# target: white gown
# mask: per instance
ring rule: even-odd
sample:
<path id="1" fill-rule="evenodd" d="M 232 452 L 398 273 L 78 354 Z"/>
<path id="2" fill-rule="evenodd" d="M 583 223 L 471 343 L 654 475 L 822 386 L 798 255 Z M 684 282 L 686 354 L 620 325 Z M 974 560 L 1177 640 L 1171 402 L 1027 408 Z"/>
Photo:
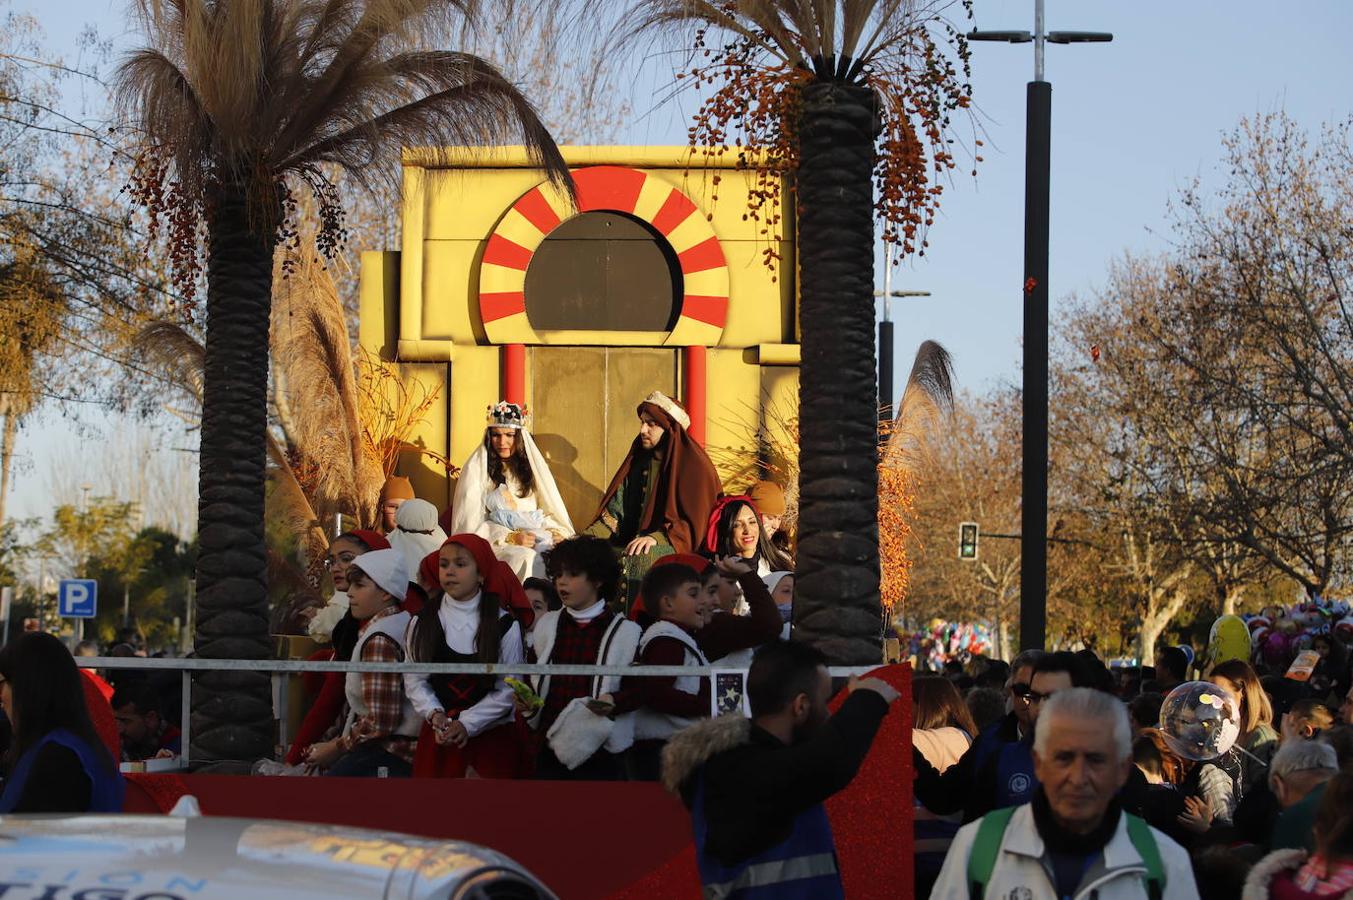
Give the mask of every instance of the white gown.
<path id="1" fill-rule="evenodd" d="M 551 532 L 566 537 L 574 535 L 574 529 L 547 464 L 527 430 L 523 429 L 518 432 L 523 438 L 534 481 L 533 489 L 524 497 L 520 497 L 520 485 L 510 471 L 505 471 L 506 483 L 495 486 L 487 475 L 488 454 L 483 444 L 474 451 L 462 470 L 454 498 L 452 533 L 474 533 L 488 541 L 497 557 L 508 564 L 521 581 L 529 577 L 546 577 L 542 552 L 552 544 Z M 533 549 L 510 543 L 507 539 L 516 529 L 536 532 L 538 543 Z"/>

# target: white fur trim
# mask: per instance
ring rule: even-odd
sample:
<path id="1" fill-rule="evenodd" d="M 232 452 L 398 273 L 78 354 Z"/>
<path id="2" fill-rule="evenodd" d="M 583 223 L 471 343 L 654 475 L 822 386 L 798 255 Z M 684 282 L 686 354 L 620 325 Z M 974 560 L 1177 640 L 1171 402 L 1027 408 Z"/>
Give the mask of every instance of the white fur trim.
<path id="1" fill-rule="evenodd" d="M 608 740 L 616 724 L 611 718 L 593 713 L 587 706 L 585 698 L 574 698 L 561 712 L 547 733 L 547 739 L 556 757 L 570 770 L 576 768 L 596 753 Z"/>
<path id="2" fill-rule="evenodd" d="M 682 784 L 700 766 L 714 756 L 749 742 L 751 721 L 743 716 L 724 716 L 719 718 L 698 722 L 672 736 L 662 751 L 662 783 L 671 793 L 678 793 Z"/>
<path id="3" fill-rule="evenodd" d="M 308 633 L 312 638 L 321 643 L 329 643 L 332 638 L 332 631 L 337 624 L 347 613 L 349 606 L 349 601 L 346 592 L 336 591 L 329 599 L 325 606 L 319 610 L 308 626 Z"/>
<path id="4" fill-rule="evenodd" d="M 690 416 L 671 398 L 659 391 L 654 391 L 643 401 L 657 406 L 666 413 L 684 429 L 690 429 Z"/>
<path id="5" fill-rule="evenodd" d="M 1303 865 L 1307 857 L 1307 851 L 1300 849 L 1281 849 L 1272 852 L 1260 859 L 1250 870 L 1246 878 L 1241 900 L 1266 900 L 1270 895 L 1270 883 L 1275 876 L 1284 871 L 1294 871 Z"/>

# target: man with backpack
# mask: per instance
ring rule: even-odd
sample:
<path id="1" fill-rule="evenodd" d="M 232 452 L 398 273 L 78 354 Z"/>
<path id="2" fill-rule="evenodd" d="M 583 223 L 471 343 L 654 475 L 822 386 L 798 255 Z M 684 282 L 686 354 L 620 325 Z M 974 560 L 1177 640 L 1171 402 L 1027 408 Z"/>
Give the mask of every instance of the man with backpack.
<path id="1" fill-rule="evenodd" d="M 1122 810 L 1117 798 L 1132 769 L 1130 725 L 1122 703 L 1110 695 L 1089 688 L 1067 688 L 1046 699 L 1038 718 L 1032 757 L 1038 786 L 1028 805 L 995 810 L 958 831 L 931 896 L 937 900 L 978 900 L 982 898 L 1089 900 L 1196 900 L 1198 893 L 1187 853 L 1168 837 Z"/>

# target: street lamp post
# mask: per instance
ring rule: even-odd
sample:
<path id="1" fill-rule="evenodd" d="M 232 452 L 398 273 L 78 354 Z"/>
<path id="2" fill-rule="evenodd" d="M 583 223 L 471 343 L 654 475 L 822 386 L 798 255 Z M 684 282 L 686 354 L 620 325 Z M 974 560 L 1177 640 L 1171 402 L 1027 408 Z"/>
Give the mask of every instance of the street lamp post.
<path id="1" fill-rule="evenodd" d="M 90 550 L 88 538 L 89 524 L 89 495 L 94 485 L 85 482 L 81 487 L 80 528 L 80 548 L 81 556 L 79 562 L 80 569 L 79 578 L 85 578 L 88 574 L 88 558 Z M 84 618 L 78 618 L 75 623 L 76 643 L 83 642 L 84 638 L 85 622 Z"/>
<path id="2" fill-rule="evenodd" d="M 1026 147 L 1023 309 L 1021 566 L 1020 649 L 1044 649 L 1046 634 L 1048 467 L 1049 264 L 1051 84 L 1044 79 L 1045 42 L 1062 44 L 1112 41 L 1112 34 L 1104 32 L 1044 31 L 1044 0 L 1035 0 L 1034 31 L 973 31 L 967 36 L 971 40 L 1034 44 L 1034 79 L 1026 87 Z"/>
<path id="3" fill-rule="evenodd" d="M 874 298 L 882 298 L 882 315 L 878 324 L 878 403 L 880 424 L 891 420 L 898 412 L 893 406 L 895 401 L 894 368 L 894 329 L 891 317 L 891 299 L 907 297 L 930 297 L 930 291 L 904 290 L 891 290 L 893 244 L 886 244 L 885 251 L 884 286 L 882 291 L 874 290 Z"/>

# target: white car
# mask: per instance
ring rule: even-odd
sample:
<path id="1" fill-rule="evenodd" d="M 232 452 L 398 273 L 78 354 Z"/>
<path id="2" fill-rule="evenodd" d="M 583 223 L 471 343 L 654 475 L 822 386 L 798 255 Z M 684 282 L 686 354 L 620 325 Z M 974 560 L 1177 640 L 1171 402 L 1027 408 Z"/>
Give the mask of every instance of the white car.
<path id="1" fill-rule="evenodd" d="M 336 826 L 210 817 L 113 816 L 85 815 L 77 816 L 0 816 L 0 896 L 7 900 L 231 900 L 386 898 L 391 900 L 555 900 L 555 895 L 519 865 L 500 853 L 476 845 Z"/>

